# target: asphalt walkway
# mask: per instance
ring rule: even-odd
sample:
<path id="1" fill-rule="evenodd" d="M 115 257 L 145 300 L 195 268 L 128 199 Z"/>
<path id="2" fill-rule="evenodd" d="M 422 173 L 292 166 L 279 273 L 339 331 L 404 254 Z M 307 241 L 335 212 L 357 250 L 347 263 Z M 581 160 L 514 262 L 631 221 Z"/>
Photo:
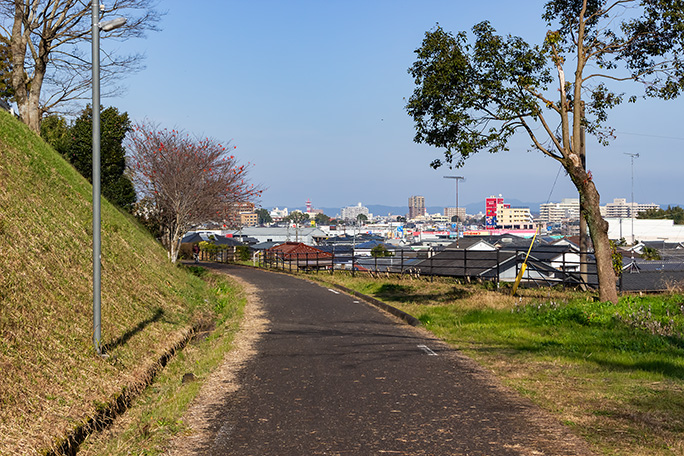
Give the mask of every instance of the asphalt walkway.
<path id="1" fill-rule="evenodd" d="M 426 330 L 413 328 L 355 297 L 287 275 L 234 266 L 202 264 L 248 281 L 256 287 L 269 323 L 267 332 L 257 342 L 257 353 L 238 374 L 240 389 L 226 399 L 219 418 L 210 426 L 213 436 L 198 450 L 199 454 L 254 456 L 279 455 L 578 455 L 590 454 L 582 441 L 530 403 L 500 385 L 470 360 L 429 335 Z"/>

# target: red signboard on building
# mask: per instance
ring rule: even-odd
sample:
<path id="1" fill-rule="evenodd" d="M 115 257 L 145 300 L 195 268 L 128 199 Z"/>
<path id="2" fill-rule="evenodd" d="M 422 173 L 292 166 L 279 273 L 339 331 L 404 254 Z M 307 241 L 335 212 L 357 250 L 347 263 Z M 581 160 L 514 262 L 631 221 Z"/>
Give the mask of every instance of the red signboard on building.
<path id="1" fill-rule="evenodd" d="M 485 224 L 486 229 L 492 229 L 496 228 L 497 206 L 499 204 L 503 204 L 505 198 L 501 197 L 490 197 L 485 199 L 485 209 L 486 207 L 485 215 L 486 219 Z"/>

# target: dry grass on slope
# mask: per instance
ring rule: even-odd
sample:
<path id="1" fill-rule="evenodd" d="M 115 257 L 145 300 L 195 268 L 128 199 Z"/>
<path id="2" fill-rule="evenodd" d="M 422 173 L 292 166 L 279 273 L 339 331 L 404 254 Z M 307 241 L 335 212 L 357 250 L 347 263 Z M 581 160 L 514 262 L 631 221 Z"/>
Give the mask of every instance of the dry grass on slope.
<path id="1" fill-rule="evenodd" d="M 150 363 L 178 338 L 211 301 L 211 294 L 202 281 L 169 263 L 164 250 L 130 218 L 103 200 L 102 208 L 102 336 L 110 356 L 106 360 L 95 356 L 92 343 L 92 187 L 76 170 L 23 125 L 5 113 L 0 115 L 0 454 L 34 454 L 55 444 L 56 440 L 82 422 L 100 406 L 146 374 Z"/>

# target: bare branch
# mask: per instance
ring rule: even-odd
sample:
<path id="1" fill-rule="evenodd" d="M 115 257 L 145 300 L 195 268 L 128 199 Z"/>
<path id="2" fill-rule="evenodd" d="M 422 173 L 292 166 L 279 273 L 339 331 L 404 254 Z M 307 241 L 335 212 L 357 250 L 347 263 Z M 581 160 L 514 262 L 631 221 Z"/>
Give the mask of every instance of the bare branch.
<path id="1" fill-rule="evenodd" d="M 148 125 L 137 125 L 127 143 L 130 160 L 129 170 L 138 194 L 151 203 L 155 216 L 158 220 L 163 234 L 163 242 L 169 251 L 172 261 L 176 259 L 181 238 L 193 225 L 217 219 L 225 209 L 259 197 L 261 190 L 248 183 L 247 177 L 249 166 L 240 165 L 232 153 L 235 147 L 229 148 L 210 138 L 197 139 L 178 131 L 161 130 Z"/>
<path id="2" fill-rule="evenodd" d="M 14 23 L 10 35 L 13 69 L 18 74 L 11 79 L 16 100 L 23 119 L 34 131 L 38 131 L 41 114 L 59 104 L 82 98 L 84 84 L 89 80 L 89 71 L 84 71 L 85 58 L 81 58 L 79 50 L 90 44 L 91 24 L 89 20 L 92 10 L 90 1 L 80 0 L 0 0 L 0 12 Z M 162 15 L 156 8 L 157 0 L 115 0 L 101 14 L 102 19 L 116 15 L 124 15 L 128 20 L 124 27 L 108 33 L 103 33 L 103 38 L 124 39 L 144 36 L 147 31 L 155 30 Z M 101 65 L 102 73 L 118 73 L 120 77 L 140 69 L 141 55 L 121 56 L 110 53 Z"/>

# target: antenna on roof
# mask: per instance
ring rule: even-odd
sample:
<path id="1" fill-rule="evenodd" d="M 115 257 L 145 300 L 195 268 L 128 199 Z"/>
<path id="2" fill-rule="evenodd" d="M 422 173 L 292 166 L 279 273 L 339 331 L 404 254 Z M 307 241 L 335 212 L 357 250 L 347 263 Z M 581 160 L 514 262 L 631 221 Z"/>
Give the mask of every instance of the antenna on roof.
<path id="1" fill-rule="evenodd" d="M 623 153 L 631 157 L 631 204 L 630 213 L 632 221 L 631 225 L 632 239 L 632 245 L 636 244 L 635 243 L 634 222 L 635 215 L 634 198 L 634 159 L 639 157 L 638 153 L 634 154 L 630 153 Z"/>

